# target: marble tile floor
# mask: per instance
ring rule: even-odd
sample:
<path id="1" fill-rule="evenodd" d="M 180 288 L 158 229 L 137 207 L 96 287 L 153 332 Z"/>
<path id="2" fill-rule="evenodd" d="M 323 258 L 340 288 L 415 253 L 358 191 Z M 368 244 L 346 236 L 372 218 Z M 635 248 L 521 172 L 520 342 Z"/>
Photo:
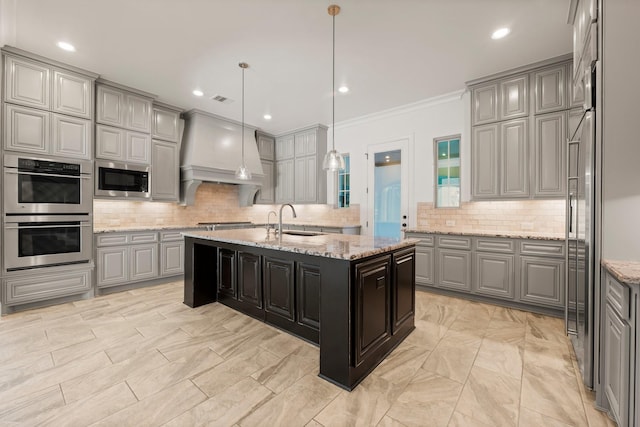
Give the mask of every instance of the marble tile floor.
<path id="1" fill-rule="evenodd" d="M 416 299 L 416 330 L 350 394 L 318 377 L 318 348 L 217 303 L 193 309 L 182 304 L 182 281 L 4 316 L 0 321 L 0 426 L 333 426 L 614 426 L 613 422 L 593 407 L 593 394 L 583 388 L 576 374 L 578 368 L 560 319 L 418 291 Z"/>

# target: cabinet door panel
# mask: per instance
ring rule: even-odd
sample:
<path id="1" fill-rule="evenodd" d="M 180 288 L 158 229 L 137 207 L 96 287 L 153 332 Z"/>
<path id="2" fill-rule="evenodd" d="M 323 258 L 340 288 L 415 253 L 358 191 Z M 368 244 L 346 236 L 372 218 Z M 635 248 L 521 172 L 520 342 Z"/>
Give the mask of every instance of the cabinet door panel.
<path id="1" fill-rule="evenodd" d="M 297 267 L 296 296 L 297 296 L 297 322 L 301 324 L 309 327 L 315 330 L 319 330 L 320 326 L 319 312 L 320 308 L 320 295 L 321 273 L 318 267 L 311 265 L 300 263 Z"/>
<path id="2" fill-rule="evenodd" d="M 471 291 L 471 252 L 452 250 L 446 250 L 440 249 L 438 252 L 438 286 L 467 292 Z"/>
<path id="3" fill-rule="evenodd" d="M 275 142 L 274 138 L 263 135 L 258 135 L 258 148 L 259 154 L 261 159 L 266 160 L 275 160 Z"/>
<path id="4" fill-rule="evenodd" d="M 125 97 L 124 93 L 116 89 L 112 89 L 98 84 L 97 89 L 97 109 L 96 122 L 119 127 L 124 127 L 125 117 Z"/>
<path id="5" fill-rule="evenodd" d="M 5 104 L 5 139 L 4 143 L 5 149 L 42 154 L 47 154 L 49 150 L 50 126 L 50 113 L 44 111 Z"/>
<path id="6" fill-rule="evenodd" d="M 294 157 L 294 135 L 288 135 L 278 138 L 275 143 L 275 156 L 276 160 L 287 159 Z"/>
<path id="7" fill-rule="evenodd" d="M 480 253 L 475 253 L 475 272 L 474 283 L 476 292 L 480 294 L 507 299 L 513 299 L 515 295 L 514 255 L 507 255 Z"/>
<path id="8" fill-rule="evenodd" d="M 101 125 L 96 125 L 96 157 L 99 158 L 110 159 L 124 161 L 125 159 L 125 131 L 120 129 Z"/>
<path id="9" fill-rule="evenodd" d="M 265 160 L 261 160 L 264 176 L 262 182 L 262 186 L 259 191 L 256 202 L 266 204 L 273 204 L 275 201 L 274 174 L 274 165 L 273 161 Z"/>
<path id="10" fill-rule="evenodd" d="M 542 197 L 564 197 L 566 184 L 566 163 L 565 159 L 566 145 L 566 114 L 563 112 L 537 116 L 535 122 L 536 126 L 535 130 L 534 155 L 535 196 Z"/>
<path id="11" fill-rule="evenodd" d="M 498 83 L 472 89 L 472 124 L 477 125 L 498 121 Z"/>
<path id="12" fill-rule="evenodd" d="M 218 252 L 218 292 L 219 296 L 224 296 L 236 299 L 237 279 L 236 269 L 237 265 L 236 260 L 236 252 L 231 250 L 221 248 Z"/>
<path id="13" fill-rule="evenodd" d="M 434 285 L 434 248 L 418 244 L 416 247 L 416 283 L 423 285 Z"/>
<path id="14" fill-rule="evenodd" d="M 92 140 L 91 136 L 92 124 L 90 120 L 80 119 L 58 114 L 52 114 L 52 154 L 61 156 L 88 159 L 91 159 L 91 154 Z"/>
<path id="15" fill-rule="evenodd" d="M 565 97 L 565 66 L 562 65 L 538 71 L 534 73 L 535 85 L 535 114 L 539 114 L 566 109 L 567 104 Z"/>
<path id="16" fill-rule="evenodd" d="M 184 241 L 177 241 L 175 242 L 165 242 L 161 243 L 160 276 L 166 276 L 179 275 L 184 273 Z"/>
<path id="17" fill-rule="evenodd" d="M 609 304 L 606 304 L 605 322 L 604 357 L 604 386 L 605 394 L 610 405 L 614 417 L 620 426 L 629 426 L 629 417 L 628 405 L 630 394 L 629 364 L 630 364 L 629 356 L 631 339 L 630 326 L 619 318 L 615 313 Z"/>
<path id="18" fill-rule="evenodd" d="M 126 283 L 129 277 L 129 265 L 128 261 L 129 251 L 127 247 L 107 247 L 97 249 L 97 287 L 103 287 Z"/>
<path id="19" fill-rule="evenodd" d="M 294 162 L 293 158 L 288 160 L 278 161 L 276 163 L 276 203 L 288 203 L 294 201 Z"/>
<path id="20" fill-rule="evenodd" d="M 528 119 L 518 119 L 507 122 L 501 124 L 500 152 L 501 158 L 501 195 L 511 197 L 529 197 L 529 168 Z"/>
<path id="21" fill-rule="evenodd" d="M 74 270 L 62 272 L 49 273 L 42 276 L 35 276 L 27 275 L 16 277 L 6 278 L 2 281 L 4 298 L 2 303 L 8 306 L 52 299 L 58 297 L 83 293 L 92 289 L 91 269 L 87 269 L 83 271 L 76 271 Z"/>
<path id="22" fill-rule="evenodd" d="M 92 80 L 77 74 L 60 70 L 54 70 L 53 75 L 53 111 L 76 116 L 87 119 L 91 119 L 92 115 L 93 93 L 93 82 Z"/>
<path id="23" fill-rule="evenodd" d="M 317 160 L 315 156 L 310 156 L 305 159 L 305 178 L 304 182 L 305 184 L 304 201 L 309 202 L 315 202 L 317 199 Z"/>
<path id="24" fill-rule="evenodd" d="M 266 257 L 264 258 L 265 268 L 264 279 L 265 307 L 266 311 L 277 314 L 291 321 L 295 321 L 294 312 L 294 261 L 283 260 Z"/>
<path id="25" fill-rule="evenodd" d="M 392 334 L 396 334 L 404 324 L 414 318 L 415 312 L 415 271 L 414 266 L 415 254 L 414 249 L 393 253 L 393 273 L 394 282 L 392 286 Z"/>
<path id="26" fill-rule="evenodd" d="M 158 248 L 158 244 L 152 244 L 148 245 L 134 245 L 129 248 L 131 264 L 130 270 L 131 274 L 130 277 L 132 281 L 157 278 L 158 274 L 158 256 L 157 252 Z"/>
<path id="27" fill-rule="evenodd" d="M 372 353 L 391 338 L 391 323 L 390 318 L 391 314 L 390 293 L 391 288 L 390 257 L 386 256 L 367 262 L 360 263 L 355 266 L 355 302 L 356 306 L 355 327 L 356 341 L 355 362 L 356 368 L 366 359 L 367 355 Z"/>
<path id="28" fill-rule="evenodd" d="M 126 94 L 127 113 L 125 122 L 128 129 L 134 130 L 139 132 L 150 133 L 151 129 L 151 102 L 149 99 L 130 94 Z"/>
<path id="29" fill-rule="evenodd" d="M 177 201 L 179 196 L 179 158 L 178 147 L 176 143 L 152 140 L 152 166 L 151 193 L 152 199 L 156 200 Z"/>
<path id="30" fill-rule="evenodd" d="M 499 173 L 498 168 L 498 151 L 499 137 L 497 124 L 481 126 L 473 127 L 472 153 L 472 194 L 474 198 L 493 198 L 497 197 L 499 193 L 498 182 Z"/>
<path id="31" fill-rule="evenodd" d="M 6 101 L 42 109 L 49 109 L 50 105 L 50 69 L 44 65 L 37 62 L 6 56 L 5 63 L 5 87 L 4 96 Z"/>
<path id="32" fill-rule="evenodd" d="M 525 302 L 547 306 L 560 307 L 564 307 L 564 260 L 526 257 L 521 255 L 520 260 L 520 299 Z"/>
<path id="33" fill-rule="evenodd" d="M 294 201 L 298 203 L 306 201 L 306 182 L 307 177 L 305 171 L 306 158 L 302 157 L 303 158 L 296 158 L 295 161 L 294 171 L 295 175 L 294 184 Z"/>
<path id="34" fill-rule="evenodd" d="M 505 80 L 500 83 L 501 103 L 501 120 L 504 120 L 528 116 L 529 112 L 529 103 L 528 94 L 529 80 L 528 75 L 523 75 Z"/>
<path id="35" fill-rule="evenodd" d="M 179 142 L 179 120 L 180 114 L 176 112 L 157 108 L 153 108 L 152 125 L 152 133 L 153 137 L 167 141 L 175 142 Z"/>
<path id="36" fill-rule="evenodd" d="M 127 131 L 125 135 L 126 139 L 126 143 L 125 145 L 126 149 L 125 160 L 128 162 L 134 162 L 149 165 L 151 160 L 151 140 L 149 135 L 141 133 Z"/>
<path id="37" fill-rule="evenodd" d="M 263 308 L 262 287 L 262 274 L 260 256 L 254 254 L 243 252 L 238 252 L 238 300 L 250 303 L 258 308 Z"/>

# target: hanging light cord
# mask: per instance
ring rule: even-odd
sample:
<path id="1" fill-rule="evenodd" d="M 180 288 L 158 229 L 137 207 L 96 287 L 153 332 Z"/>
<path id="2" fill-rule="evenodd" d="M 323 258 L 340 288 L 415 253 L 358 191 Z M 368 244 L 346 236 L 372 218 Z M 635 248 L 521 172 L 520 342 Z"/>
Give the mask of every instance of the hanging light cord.
<path id="1" fill-rule="evenodd" d="M 332 147 L 335 152 L 335 13 L 332 17 L 333 19 L 333 32 L 332 53 Z"/>
<path id="2" fill-rule="evenodd" d="M 241 137 L 242 147 L 242 166 L 245 167 L 244 144 L 244 100 L 245 96 L 244 94 L 244 90 L 245 82 L 244 84 L 245 67 L 242 67 L 242 133 Z"/>

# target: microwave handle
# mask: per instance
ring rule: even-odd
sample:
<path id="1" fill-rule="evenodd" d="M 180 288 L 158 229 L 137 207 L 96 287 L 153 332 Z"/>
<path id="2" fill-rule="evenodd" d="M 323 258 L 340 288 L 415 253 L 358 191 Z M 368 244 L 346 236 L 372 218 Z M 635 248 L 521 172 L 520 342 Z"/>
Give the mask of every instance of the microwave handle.
<path id="1" fill-rule="evenodd" d="M 73 175 L 52 174 L 42 173 L 28 172 L 24 172 L 9 170 L 5 170 L 5 173 L 20 175 L 18 174 L 27 175 L 39 176 L 54 177 L 72 178 L 83 179 L 90 179 L 90 175 L 79 175 L 81 176 Z"/>
<path id="2" fill-rule="evenodd" d="M 83 221 L 79 224 L 59 225 L 55 225 L 47 226 L 46 223 L 42 223 L 42 225 L 31 226 L 27 226 L 11 225 L 9 224 L 19 224 L 17 223 L 8 223 L 5 227 L 5 229 L 10 230 L 16 230 L 21 229 L 19 230 L 30 229 L 39 229 L 44 227 L 49 228 L 67 228 L 71 226 L 90 227 L 91 225 L 90 223 Z"/>

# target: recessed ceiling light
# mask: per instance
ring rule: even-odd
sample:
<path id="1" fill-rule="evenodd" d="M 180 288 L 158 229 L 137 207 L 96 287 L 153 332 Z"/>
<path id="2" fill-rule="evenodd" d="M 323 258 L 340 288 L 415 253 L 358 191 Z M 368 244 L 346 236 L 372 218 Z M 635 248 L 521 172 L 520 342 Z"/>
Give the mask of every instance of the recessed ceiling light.
<path id="1" fill-rule="evenodd" d="M 200 90 L 197 89 L 192 91 L 193 95 L 200 97 L 204 95 L 204 93 Z"/>
<path id="2" fill-rule="evenodd" d="M 500 39 L 504 37 L 510 33 L 510 29 L 505 27 L 506 28 L 501 28 L 493 32 L 491 38 L 495 40 L 498 39 Z"/>
<path id="3" fill-rule="evenodd" d="M 72 44 L 66 42 L 60 41 L 57 44 L 58 47 L 66 51 L 73 52 L 75 52 L 76 49 L 75 48 Z"/>
<path id="4" fill-rule="evenodd" d="M 344 86 L 340 86 L 338 90 L 341 93 L 345 93 L 349 92 L 349 88 L 347 86 L 343 85 Z"/>
<path id="5" fill-rule="evenodd" d="M 266 120 L 271 120 L 272 118 L 273 117 L 269 114 L 266 114 L 262 117 Z"/>

